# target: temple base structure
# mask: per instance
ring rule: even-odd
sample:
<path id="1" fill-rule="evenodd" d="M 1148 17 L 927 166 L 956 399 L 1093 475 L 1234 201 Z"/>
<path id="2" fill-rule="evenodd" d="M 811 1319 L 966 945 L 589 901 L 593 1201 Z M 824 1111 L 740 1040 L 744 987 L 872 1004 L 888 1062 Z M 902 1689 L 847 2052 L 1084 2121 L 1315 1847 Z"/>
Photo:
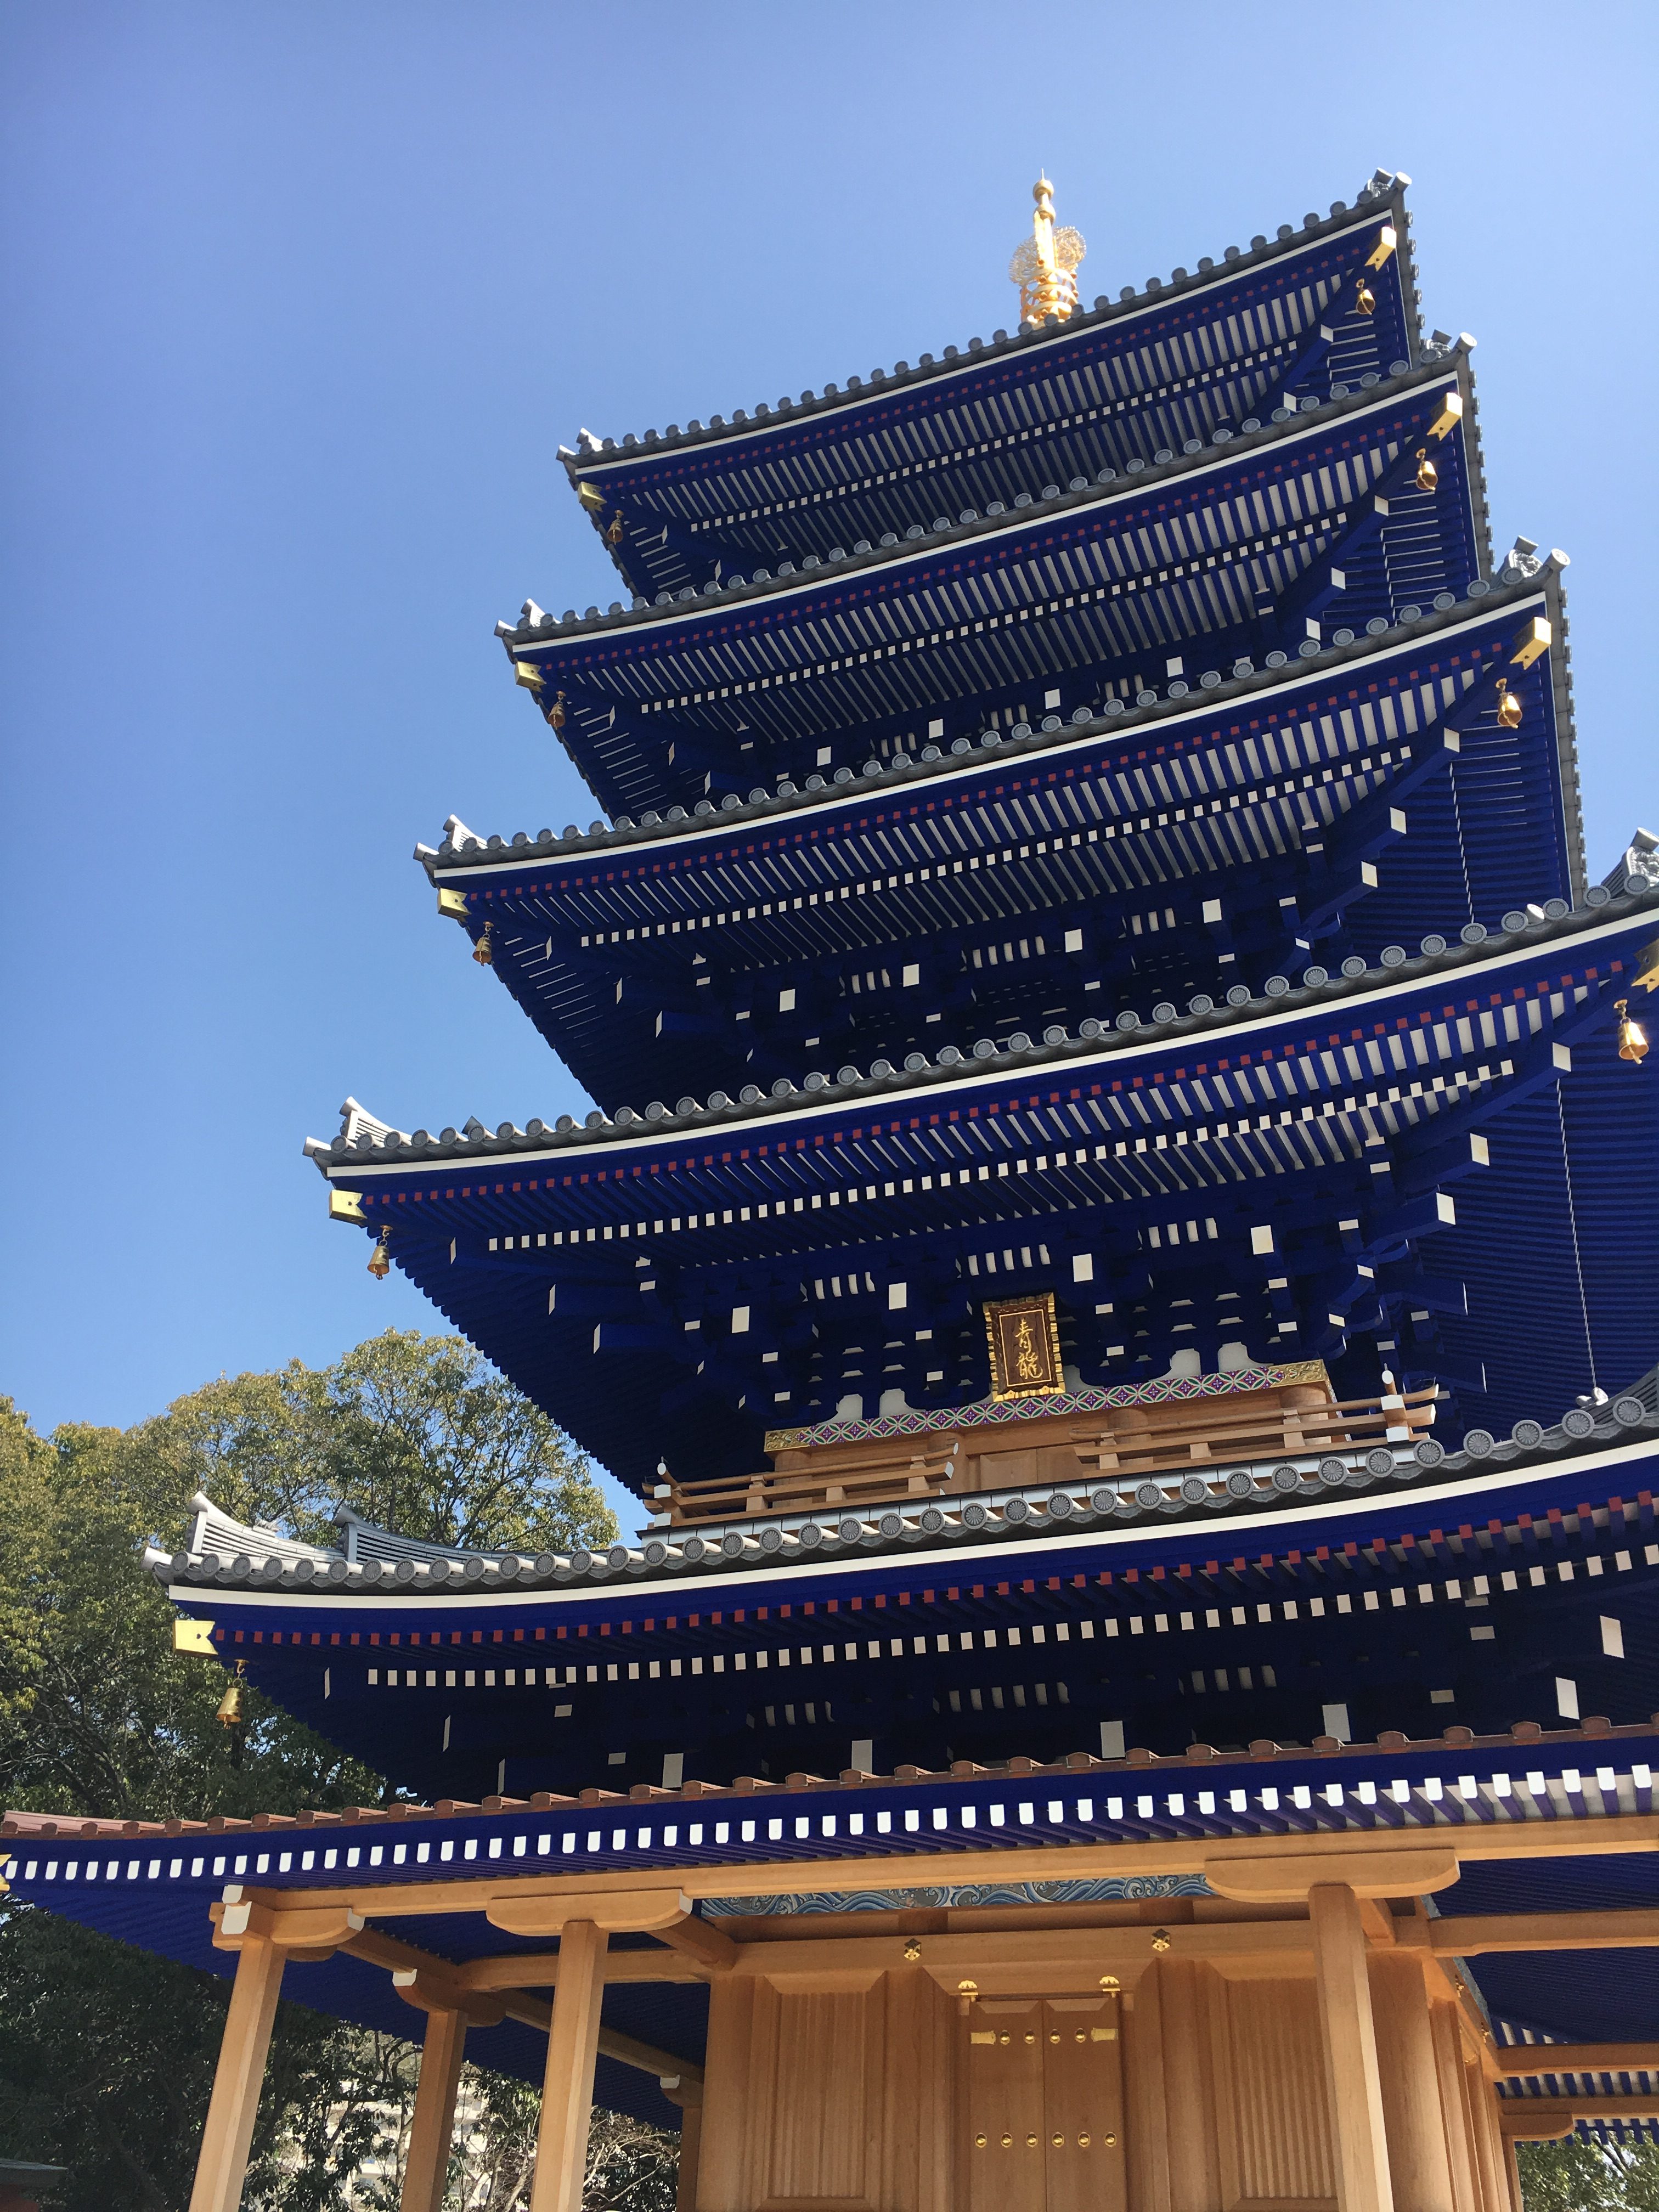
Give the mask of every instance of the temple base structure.
<path id="1" fill-rule="evenodd" d="M 1330 1882 L 1291 1918 L 1199 1920 L 1188 1900 L 1158 1900 L 1133 1921 L 1064 1929 L 1006 1927 L 973 1934 L 757 1942 L 713 1995 L 697 2197 L 701 2212 L 781 2212 L 781 2207 L 859 2206 L 882 2212 L 1208 2212 L 1237 2207 L 1427 2208 L 1437 2212 L 1516 2212 L 1496 2093 L 1460 1984 L 1421 1951 L 1400 1945 L 1386 1906 Z M 878 1946 L 900 1956 L 884 1966 L 871 1957 Z"/>
<path id="2" fill-rule="evenodd" d="M 537 2031 L 544 2092 L 535 2212 L 579 2207 L 599 2056 L 655 2075 L 684 2121 L 679 2212 L 1521 2212 L 1512 2146 L 1592 2123 L 1659 2118 L 1659 2045 L 1504 2042 L 1468 1974 L 1468 1959 L 1519 1953 L 1545 1978 L 1553 1954 L 1592 1954 L 1659 1942 L 1653 1911 L 1503 1909 L 1590 1856 L 1602 1869 L 1651 1863 L 1659 1815 L 1623 1808 L 1627 1782 L 1646 1796 L 1653 1736 L 1600 1737 L 1602 1813 L 1448 1825 L 1418 1816 L 1358 1826 L 1229 1832 L 1220 1791 L 1206 1833 L 984 1847 L 975 1831 L 1088 1814 L 1057 1795 L 1079 1784 L 1064 1769 L 1012 1778 L 1034 1802 L 979 1804 L 986 1779 L 911 1777 L 896 1793 L 870 1777 L 776 1792 L 659 1793 L 584 1815 L 629 1826 L 562 1832 L 575 1806 L 417 1808 L 359 1821 L 356 1843 L 267 1885 L 232 1884 L 204 1907 L 215 1948 L 240 1954 L 191 2212 L 236 2212 L 277 1989 L 313 2002 L 332 1966 L 349 1968 L 353 2017 L 368 1982 L 428 2015 L 404 2206 L 429 2212 L 441 2192 L 464 2039 L 505 2018 Z M 678 2002 L 708 1991 L 702 2063 L 605 2026 L 605 1998 L 655 1984 Z M 64 1896 L 171 1867 L 35 1831 L 15 1872 Z M 753 1839 L 741 1863 L 614 1864 L 685 1846 L 691 1814 L 729 1850 Z M 1362 1751 L 1322 1800 L 1387 1804 Z M 1188 1817 L 1168 1761 L 1136 1816 Z M 1266 1811 L 1295 1809 L 1304 1791 L 1283 1781 L 1249 1792 Z M 843 1856 L 783 1856 L 793 1838 L 858 1843 Z"/>

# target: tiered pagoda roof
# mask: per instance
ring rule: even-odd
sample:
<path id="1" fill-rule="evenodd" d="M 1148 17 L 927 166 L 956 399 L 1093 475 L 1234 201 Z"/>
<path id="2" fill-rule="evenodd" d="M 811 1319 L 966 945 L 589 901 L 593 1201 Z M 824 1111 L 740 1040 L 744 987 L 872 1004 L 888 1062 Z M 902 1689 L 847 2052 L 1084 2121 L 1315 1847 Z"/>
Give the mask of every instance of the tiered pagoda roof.
<path id="1" fill-rule="evenodd" d="M 637 438 L 582 438 L 580 452 L 562 451 L 569 475 L 630 591 L 648 599 L 696 589 L 759 563 L 836 558 L 840 549 L 927 531 L 933 516 L 1012 500 L 1036 485 L 1161 459 L 1358 383 L 1401 372 L 1423 355 L 1402 176 L 1380 173 L 1346 205 L 1209 258 L 1066 318 L 957 346 L 799 396 Z M 1372 304 L 1358 307 L 1362 282 Z"/>
<path id="2" fill-rule="evenodd" d="M 1305 653 L 1436 604 L 1455 604 L 1490 564 L 1462 342 L 1448 358 L 1349 392 L 1190 453 L 1030 488 L 919 533 L 742 575 L 657 606 L 501 631 L 520 681 L 532 690 L 602 804 L 646 813 L 795 782 L 1055 715 L 1085 719 L 1231 671 Z"/>
<path id="3" fill-rule="evenodd" d="M 1464 599 L 1295 658 L 1171 681 L 1157 698 L 1042 716 L 785 787 L 580 833 L 475 839 L 460 823 L 419 857 L 476 941 L 489 929 L 497 974 L 586 1087 L 606 1105 L 781 1077 L 934 1048 L 969 1026 L 993 1035 L 1225 994 L 1258 972 L 1296 975 L 1441 927 L 1584 890 L 1559 562 L 1515 556 L 1494 581 L 1474 577 Z"/>
<path id="4" fill-rule="evenodd" d="M 644 1492 L 672 1429 L 678 1457 L 713 1475 L 755 1465 L 768 1427 L 832 1418 L 845 1400 L 960 1407 L 985 1395 L 982 1301 L 1040 1286 L 1056 1289 L 1066 1360 L 1088 1383 L 1157 1376 L 1188 1346 L 1212 1370 L 1224 1344 L 1241 1340 L 1254 1358 L 1325 1357 L 1357 1388 L 1385 1364 L 1461 1385 L 1503 1425 L 1528 1412 L 1543 1377 L 1564 1397 L 1585 1386 L 1588 1364 L 1618 1381 L 1651 1364 L 1653 1296 L 1628 1243 L 1629 1208 L 1650 1193 L 1659 1150 L 1632 1139 L 1654 1121 L 1653 1092 L 1614 1057 L 1613 999 L 1652 964 L 1659 885 L 1632 886 L 1445 934 L 1295 983 L 1282 975 L 1235 987 L 1243 1000 L 1182 1015 L 1164 1007 L 960 1047 L 872 1069 L 588 1119 L 405 1136 L 351 1112 L 340 1138 L 311 1146 L 319 1165 L 440 1309 L 617 1474 Z"/>
<path id="5" fill-rule="evenodd" d="M 1123 302 L 751 417 L 566 456 L 635 604 L 498 626 L 516 673 L 614 818 L 416 849 L 442 907 L 601 1104 L 585 1119 L 400 1133 L 349 1102 L 339 1138 L 307 1146 L 349 1217 L 544 1408 L 653 1506 L 651 1527 L 605 1557 L 439 1558 L 347 1518 L 339 1555 L 283 1554 L 204 1516 L 188 1554 L 154 1562 L 182 1603 L 210 1587 L 220 1636 L 316 1613 L 307 1635 L 532 1641 L 616 1633 L 660 1656 L 534 1669 L 535 1707 L 443 1663 L 323 1662 L 372 1729 L 404 1713 L 422 1772 L 575 1776 L 605 1755 L 647 1776 L 678 1743 L 705 1774 L 736 1771 L 759 1731 L 763 1774 L 839 1736 L 1000 1759 L 1127 1723 L 1176 1747 L 1200 1688 L 1304 1735 L 1316 1654 L 1203 1660 L 1253 1577 L 1287 1581 L 1283 1620 L 1363 1624 L 1383 1586 L 1326 1602 L 1328 1575 L 1401 1576 L 1445 1548 L 1526 1552 L 1538 1510 L 1564 1514 L 1608 1556 L 1538 1608 L 1518 1564 L 1498 1571 L 1520 1609 L 1498 1647 L 1432 1605 L 1398 1667 L 1343 1647 L 1329 1674 L 1383 1727 L 1440 1672 L 1482 1726 L 1506 1722 L 1516 1670 L 1589 1637 L 1589 1575 L 1629 1572 L 1624 1498 L 1647 1498 L 1645 1401 L 1619 1401 L 1607 1503 L 1559 1455 L 1659 1349 L 1659 1299 L 1628 1224 L 1659 1195 L 1655 1093 L 1616 1054 L 1618 1002 L 1659 974 L 1659 869 L 1643 836 L 1602 884 L 1584 869 L 1559 555 L 1491 554 L 1467 340 L 1420 335 L 1398 179 L 1376 179 L 1356 208 Z M 763 1697 L 690 1677 L 726 1668 L 720 1623 L 912 1604 L 978 1609 L 1020 1655 L 969 1683 L 932 1655 L 839 1654 L 837 1687 Z M 995 1443 L 1035 1409 L 988 1396 L 987 1304 L 1049 1293 L 1064 1377 L 1030 1468 Z M 1030 1644 L 1084 1643 L 1099 1589 L 1191 1585 L 1187 1609 L 1097 1631 L 1170 1636 L 1159 1690 L 1030 1666 Z M 1101 1438 L 1122 1411 L 1190 1398 L 1231 1463 L 1184 1474 L 1155 1455 L 1114 1478 Z M 1334 1448 L 1294 1427 L 1273 1448 L 1229 1408 L 1274 1401 L 1303 1376 L 1332 1395 Z M 314 1657 L 291 1646 L 240 1651 L 315 1718 Z M 869 1450 L 911 1455 L 908 1482 L 844 1471 Z"/>
<path id="6" fill-rule="evenodd" d="M 707 1913 L 957 1908 L 1204 1895 L 1216 1838 L 1453 1832 L 1462 1878 L 1394 1936 L 1480 1966 L 1500 2040 L 1638 2032 L 1643 2004 L 1567 1954 L 1539 2002 L 1475 1923 L 1512 1910 L 1650 1908 L 1653 1881 L 1575 1832 L 1599 1820 L 1623 1850 L 1650 1816 L 1659 1681 L 1659 1285 L 1644 1229 L 1659 1206 L 1659 1092 L 1630 1020 L 1659 979 L 1659 852 L 1644 831 L 1599 884 L 1583 857 L 1560 555 L 1491 551 L 1467 340 L 1421 335 L 1401 177 L 1379 172 L 1350 207 L 1089 310 L 776 405 L 563 456 L 635 604 L 497 626 L 510 662 L 611 820 L 416 848 L 440 905 L 599 1103 L 586 1117 L 401 1131 L 348 1101 L 338 1137 L 309 1142 L 331 1207 L 647 1506 L 648 1525 L 601 1552 L 475 1553 L 412 1540 L 341 1507 L 333 1547 L 242 1526 L 201 1498 L 187 1546 L 147 1564 L 219 1655 L 289 1711 L 436 1805 L 236 1824 L 4 1824 L 21 1893 L 119 1933 L 135 1909 L 179 1957 L 202 1955 L 207 1887 L 421 1881 L 471 1862 L 586 1881 L 666 1869 Z M 671 1987 L 635 2014 L 627 1984 L 603 2032 L 634 2069 L 702 2047 L 702 1992 Z M 409 1958 L 374 1929 L 362 1957 L 306 1968 L 341 2015 L 387 2025 L 362 1959 Z M 708 1969 L 638 1936 L 614 1978 L 673 1984 Z M 1006 1300 L 1023 1302 L 1031 1368 L 1011 1379 L 995 1348 Z M 456 1975 L 481 1957 L 476 1923 L 422 1917 Z M 976 1887 L 898 1892 L 907 1854 Z M 533 2063 L 507 2022 L 480 2053 L 510 2071 Z M 661 2100 L 611 2078 L 602 2094 L 661 2118 Z"/>

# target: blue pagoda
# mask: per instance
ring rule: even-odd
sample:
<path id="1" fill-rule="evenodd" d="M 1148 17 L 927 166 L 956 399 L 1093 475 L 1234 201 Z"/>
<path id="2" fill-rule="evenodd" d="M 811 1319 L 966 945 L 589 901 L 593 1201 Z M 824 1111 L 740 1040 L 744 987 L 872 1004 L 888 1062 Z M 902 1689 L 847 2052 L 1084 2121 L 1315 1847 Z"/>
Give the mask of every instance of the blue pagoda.
<path id="1" fill-rule="evenodd" d="M 331 1208 L 641 1500 L 641 1525 L 601 1554 L 465 1554 L 341 1516 L 332 1549 L 237 1525 L 203 1498 L 189 1547 L 150 1562 L 198 1636 L 288 1710 L 426 1798 L 312 1836 L 187 1832 L 153 1847 L 159 1948 L 311 1958 L 316 2001 L 382 2021 L 385 1968 L 422 1985 L 453 2045 L 548 2081 L 537 2210 L 575 2203 L 589 2095 L 686 2121 L 685 2208 L 1313 2204 L 1516 2212 L 1514 2142 L 1659 2114 L 1651 1758 L 1659 1747 L 1659 1111 L 1640 1011 L 1659 976 L 1659 849 L 1644 831 L 1595 880 L 1583 856 L 1561 554 L 1491 545 L 1468 337 L 1423 332 L 1401 176 L 1379 171 L 1352 204 L 1087 307 L 1045 181 L 1018 256 L 1019 328 L 748 410 L 561 452 L 621 596 L 497 627 L 513 675 L 594 793 L 601 819 L 416 848 L 439 909 L 598 1103 L 583 1120 L 400 1129 L 349 1100 L 337 1136 L 309 1143 Z M 99 1852 L 13 1816 L 15 1883 L 96 1920 Z"/>

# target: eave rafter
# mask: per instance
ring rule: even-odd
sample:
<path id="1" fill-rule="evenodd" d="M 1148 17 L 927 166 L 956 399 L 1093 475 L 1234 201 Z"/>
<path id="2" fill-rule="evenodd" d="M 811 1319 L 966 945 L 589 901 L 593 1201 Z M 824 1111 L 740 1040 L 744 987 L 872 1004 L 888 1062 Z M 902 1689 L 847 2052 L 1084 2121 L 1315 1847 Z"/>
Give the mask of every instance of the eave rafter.
<path id="1" fill-rule="evenodd" d="M 1194 479 L 1061 495 L 1011 528 L 995 516 L 951 532 L 949 550 L 923 549 L 897 566 L 787 585 L 764 584 L 753 618 L 706 604 L 599 625 L 600 635 L 548 642 L 538 633 L 513 643 L 522 680 L 538 678 L 544 707 L 580 690 L 610 700 L 617 720 L 605 762 L 591 744 L 578 748 L 584 771 L 635 779 L 663 775 L 667 749 L 701 732 L 700 754 L 723 750 L 725 767 L 705 767 L 679 795 L 735 789 L 772 761 L 800 775 L 827 745 L 833 759 L 898 742 L 919 717 L 963 729 L 1007 714 L 1036 685 L 1131 697 L 1165 679 L 1158 659 L 1173 642 L 1206 638 L 1220 663 L 1263 646 L 1263 610 L 1287 592 L 1364 502 L 1370 530 L 1390 528 L 1370 507 L 1374 478 L 1394 465 L 1403 439 L 1416 451 L 1448 390 L 1463 405 L 1468 369 L 1461 356 L 1448 368 L 1418 373 L 1337 423 L 1303 416 L 1233 451 L 1186 465 Z M 1484 514 L 1455 437 L 1443 447 L 1437 530 L 1423 541 L 1405 586 L 1380 569 L 1346 597 L 1357 623 L 1397 614 L 1402 590 L 1462 592 L 1486 563 Z M 1287 474 L 1279 454 L 1283 441 L 1306 461 Z"/>
<path id="2" fill-rule="evenodd" d="M 390 1228 L 390 1251 L 463 1328 L 489 1312 L 492 1353 L 535 1395 L 547 1362 L 658 1361 L 683 1376 L 675 1405 L 736 1401 L 738 1442 L 745 1421 L 832 1411 L 854 1346 L 880 1355 L 851 1364 L 922 1401 L 982 1386 L 973 1364 L 974 1310 L 987 1297 L 1059 1279 L 1068 1311 L 1070 1354 L 1087 1374 L 1134 1357 L 1157 1371 L 1183 1342 L 1216 1351 L 1233 1336 L 1260 1357 L 1341 1357 L 1356 1331 L 1390 1346 L 1406 1376 L 1457 1373 L 1459 1362 L 1437 1346 L 1433 1316 L 1462 1310 L 1461 1291 L 1425 1280 L 1419 1244 L 1458 1221 L 1450 1186 L 1500 1152 L 1503 1117 L 1565 1078 L 1577 1043 L 1611 1023 L 1609 957 L 1553 946 L 1541 962 L 1501 961 L 1455 1021 L 1439 1001 L 1448 994 L 1431 975 L 1328 1039 L 1310 1007 L 1307 1036 L 1261 1037 L 1224 1073 L 1193 1039 L 1178 1047 L 1182 1066 L 1066 1070 L 1063 1088 L 1022 1094 L 1019 1074 L 984 1063 L 961 1062 L 961 1078 L 944 1096 L 915 1097 L 896 1117 L 878 1095 L 769 1117 L 763 1102 L 704 1157 L 708 1134 L 665 1139 L 611 1153 L 608 1180 L 516 1164 L 483 1208 L 446 1197 L 422 1164 L 390 1170 L 341 1158 L 328 1170 L 361 1190 L 369 1225 Z M 889 1316 L 894 1282 L 904 1286 L 901 1328 Z M 969 1067 L 983 1064 L 994 1090 L 976 1091 Z M 597 1407 L 615 1398 L 592 1369 Z"/>

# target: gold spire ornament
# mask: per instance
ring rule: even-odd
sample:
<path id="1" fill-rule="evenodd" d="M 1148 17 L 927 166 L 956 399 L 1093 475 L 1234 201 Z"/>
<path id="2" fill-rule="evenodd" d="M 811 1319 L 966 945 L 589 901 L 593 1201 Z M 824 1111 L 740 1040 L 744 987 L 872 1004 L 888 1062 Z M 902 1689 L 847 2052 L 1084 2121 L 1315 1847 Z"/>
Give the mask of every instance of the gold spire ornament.
<path id="1" fill-rule="evenodd" d="M 1044 175 L 1032 187 L 1035 204 L 1031 237 L 1021 243 L 1009 263 L 1009 278 L 1019 287 L 1022 319 L 1033 324 L 1070 318 L 1079 306 L 1079 292 L 1075 271 L 1087 253 L 1084 238 L 1074 228 L 1055 226 L 1052 185 Z"/>
<path id="2" fill-rule="evenodd" d="M 1428 457 L 1426 448 L 1419 448 L 1416 456 L 1418 465 L 1414 480 L 1416 489 L 1422 492 L 1431 492 L 1437 487 L 1438 475 L 1437 465 Z"/>
<path id="3" fill-rule="evenodd" d="M 382 1227 L 378 1242 L 368 1264 L 368 1271 L 378 1279 L 384 1279 L 390 1273 L 389 1243 L 392 1229 L 389 1224 Z"/>
<path id="4" fill-rule="evenodd" d="M 1617 1033 L 1619 1058 L 1632 1064 L 1640 1064 L 1647 1055 L 1649 1046 L 1644 1028 L 1628 1015 L 1628 1000 L 1622 999 L 1615 1002 L 1614 1009 L 1619 1017 Z"/>
<path id="5" fill-rule="evenodd" d="M 1522 708 L 1519 697 L 1509 690 L 1506 678 L 1499 677 L 1497 685 L 1498 695 L 1497 720 L 1499 727 L 1513 731 L 1519 726 L 1522 719 Z"/>

